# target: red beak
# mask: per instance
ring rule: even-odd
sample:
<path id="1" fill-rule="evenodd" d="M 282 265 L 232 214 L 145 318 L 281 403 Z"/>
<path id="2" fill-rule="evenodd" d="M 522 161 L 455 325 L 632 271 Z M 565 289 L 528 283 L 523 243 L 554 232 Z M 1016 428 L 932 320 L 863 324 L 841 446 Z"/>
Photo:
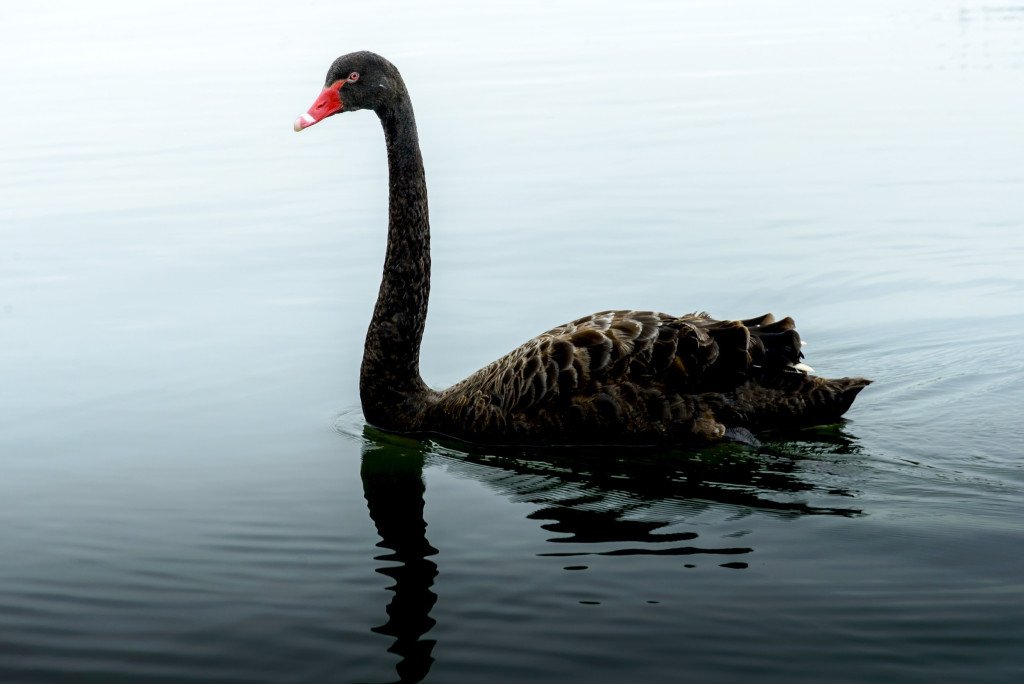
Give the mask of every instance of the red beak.
<path id="1" fill-rule="evenodd" d="M 298 117 L 295 121 L 293 127 L 296 132 L 308 127 L 322 120 L 327 117 L 342 111 L 343 105 L 340 96 L 340 84 L 324 88 L 316 100 L 306 113 Z"/>

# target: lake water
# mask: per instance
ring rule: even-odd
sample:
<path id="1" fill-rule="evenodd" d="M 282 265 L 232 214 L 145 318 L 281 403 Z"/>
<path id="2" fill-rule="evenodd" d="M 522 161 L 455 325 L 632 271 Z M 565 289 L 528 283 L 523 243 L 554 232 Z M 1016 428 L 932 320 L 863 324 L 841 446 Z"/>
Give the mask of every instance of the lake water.
<path id="1" fill-rule="evenodd" d="M 1024 682 L 1024 148 L 1024 3 L 1014 0 L 595 2 L 119 2 L 11 4 L 0 27 L 0 656 L 0 682 L 535 682 Z M 729 446 L 702 451 L 480 451 L 386 436 L 365 426 L 358 408 L 357 372 L 383 260 L 387 191 L 383 137 L 372 113 L 338 116 L 296 136 L 290 124 L 313 100 L 334 57 L 360 48 L 381 52 L 402 69 L 417 111 L 432 206 L 434 280 L 421 367 L 428 384 L 443 388 L 547 328 L 601 309 L 707 310 L 716 316 L 794 315 L 819 374 L 873 377 L 842 425 L 766 437 L 761 448 Z"/>

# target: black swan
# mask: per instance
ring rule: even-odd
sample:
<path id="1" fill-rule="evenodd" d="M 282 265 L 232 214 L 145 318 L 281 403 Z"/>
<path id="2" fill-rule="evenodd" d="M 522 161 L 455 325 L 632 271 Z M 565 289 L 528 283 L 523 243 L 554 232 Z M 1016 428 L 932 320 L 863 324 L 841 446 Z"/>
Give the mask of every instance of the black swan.
<path id="1" fill-rule="evenodd" d="M 600 444 L 643 445 L 704 443 L 761 429 L 835 423 L 870 381 L 862 378 L 827 379 L 808 374 L 812 369 L 801 363 L 801 341 L 791 318 L 776 320 L 769 314 L 749 320 L 718 321 L 703 313 L 676 316 L 643 311 L 606 311 L 575 320 L 540 335 L 444 391 L 429 388 L 419 374 L 419 354 L 427 310 L 430 274 L 429 229 L 426 182 L 411 100 L 399 71 L 389 61 L 371 52 L 358 52 L 339 57 L 329 68 L 323 90 L 310 109 L 293 123 L 297 132 L 337 113 L 371 108 L 379 116 L 385 135 L 389 172 L 389 226 L 382 283 L 366 339 L 360 377 L 360 396 L 365 419 L 385 431 L 448 436 L 474 443 L 537 445 Z"/>

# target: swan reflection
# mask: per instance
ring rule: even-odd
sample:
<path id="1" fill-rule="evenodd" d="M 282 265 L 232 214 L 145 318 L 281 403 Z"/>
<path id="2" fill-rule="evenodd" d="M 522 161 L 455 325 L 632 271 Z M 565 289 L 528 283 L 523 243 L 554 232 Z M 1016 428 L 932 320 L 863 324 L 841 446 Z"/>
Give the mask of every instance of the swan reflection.
<path id="1" fill-rule="evenodd" d="M 425 485 L 422 476 L 426 451 L 421 448 L 395 449 L 377 448 L 368 441 L 364 443 L 360 474 L 371 518 L 381 539 L 376 546 L 390 551 L 374 558 L 391 563 L 376 570 L 395 581 L 388 589 L 395 594 L 386 609 L 388 619 L 386 623 L 371 630 L 377 633 L 393 637 L 395 642 L 388 650 L 402 658 L 396 667 L 400 682 L 419 682 L 426 676 L 433 661 L 432 651 L 436 641 L 422 638 L 435 624 L 429 613 L 438 598 L 431 588 L 438 572 L 436 563 L 428 559 L 438 553 L 426 539 L 426 525 L 423 514 Z"/>
<path id="2" fill-rule="evenodd" d="M 387 551 L 374 558 L 388 563 L 376 570 L 394 580 L 386 623 L 371 630 L 395 638 L 388 651 L 401 657 L 395 668 L 400 682 L 418 682 L 426 677 L 433 662 L 434 639 L 427 638 L 436 621 L 429 615 L 439 597 L 432 590 L 439 566 L 431 558 L 439 552 L 426 538 L 424 468 L 439 466 L 477 480 L 511 500 L 536 505 L 527 517 L 553 533 L 551 550 L 537 555 L 558 557 L 596 555 L 709 556 L 722 568 L 746 568 L 743 558 L 755 550 L 746 545 L 701 543 L 697 532 L 677 528 L 703 511 L 726 508 L 738 517 L 755 513 L 787 517 L 814 515 L 860 516 L 857 508 L 813 506 L 794 497 L 811 491 L 831 496 L 855 494 L 831 483 L 825 488 L 801 464 L 809 460 L 857 453 L 857 445 L 839 428 L 806 431 L 757 449 L 732 444 L 696 452 L 657 452 L 631 449 L 477 450 L 466 445 L 408 439 L 362 427 L 361 477 L 370 516 L 380 537 L 377 546 Z"/>

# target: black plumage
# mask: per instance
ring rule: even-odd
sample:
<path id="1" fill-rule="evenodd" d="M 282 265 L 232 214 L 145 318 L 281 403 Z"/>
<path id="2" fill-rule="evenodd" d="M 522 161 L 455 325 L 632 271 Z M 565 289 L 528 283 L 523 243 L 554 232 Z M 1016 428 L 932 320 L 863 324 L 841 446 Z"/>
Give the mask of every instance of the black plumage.
<path id="1" fill-rule="evenodd" d="M 776 321 L 770 314 L 743 321 L 718 321 L 703 313 L 674 316 L 654 312 L 607 311 L 584 317 L 541 334 L 443 392 L 429 388 L 419 375 L 419 354 L 427 308 L 430 273 L 429 228 L 426 184 L 411 101 L 399 72 L 390 62 L 371 52 L 345 54 L 331 65 L 320 100 L 296 122 L 296 131 L 340 111 L 371 109 L 377 113 L 385 132 L 389 171 L 389 220 L 387 253 L 379 295 L 367 336 L 360 378 L 360 393 L 364 414 L 369 423 L 389 431 L 440 434 L 472 442 L 496 444 L 685 444 L 720 440 L 731 429 L 755 430 L 835 422 L 869 381 L 862 378 L 826 379 L 809 374 L 801 362 L 801 340 L 790 317 Z"/>

